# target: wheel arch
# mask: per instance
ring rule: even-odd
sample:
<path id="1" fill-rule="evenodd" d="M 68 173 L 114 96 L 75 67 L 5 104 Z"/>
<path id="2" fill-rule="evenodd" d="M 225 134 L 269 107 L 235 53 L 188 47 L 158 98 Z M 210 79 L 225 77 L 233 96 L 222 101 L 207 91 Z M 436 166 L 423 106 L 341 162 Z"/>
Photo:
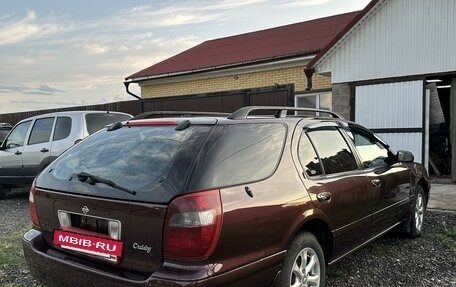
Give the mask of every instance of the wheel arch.
<path id="1" fill-rule="evenodd" d="M 289 245 L 297 234 L 304 231 L 312 233 L 317 239 L 323 251 L 325 258 L 325 262 L 330 262 L 330 260 L 334 251 L 334 237 L 332 232 L 332 228 L 328 217 L 321 211 L 311 210 L 312 214 L 305 216 L 298 229 L 294 232 L 294 236 L 290 240 Z"/>
<path id="2" fill-rule="evenodd" d="M 430 185 L 430 184 L 428 180 L 427 180 L 423 177 L 422 177 L 418 179 L 417 184 L 418 185 L 422 187 L 425 195 L 426 205 L 426 207 L 429 201 Z"/>

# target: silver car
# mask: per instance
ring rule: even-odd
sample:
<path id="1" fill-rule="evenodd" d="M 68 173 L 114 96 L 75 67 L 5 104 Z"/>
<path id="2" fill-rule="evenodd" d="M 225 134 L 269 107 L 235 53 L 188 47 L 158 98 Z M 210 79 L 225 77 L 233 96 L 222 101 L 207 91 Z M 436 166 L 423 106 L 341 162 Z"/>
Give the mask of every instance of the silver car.
<path id="1" fill-rule="evenodd" d="M 108 124 L 128 120 L 133 117 L 128 114 L 116 112 L 96 111 L 73 111 L 69 112 L 60 112 L 41 115 L 25 119 L 16 124 L 0 146 L 0 197 L 10 190 L 10 186 L 26 186 L 32 183 L 33 179 L 46 166 L 67 149 L 84 138 L 102 128 Z"/>

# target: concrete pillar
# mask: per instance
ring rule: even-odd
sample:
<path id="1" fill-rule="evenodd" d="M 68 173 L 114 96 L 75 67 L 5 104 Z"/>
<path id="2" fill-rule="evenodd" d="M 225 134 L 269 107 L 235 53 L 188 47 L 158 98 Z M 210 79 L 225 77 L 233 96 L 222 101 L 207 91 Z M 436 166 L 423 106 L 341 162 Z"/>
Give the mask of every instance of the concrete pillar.
<path id="1" fill-rule="evenodd" d="M 332 110 L 340 115 L 344 118 L 349 120 L 353 120 L 354 110 L 352 112 L 351 105 L 352 101 L 353 103 L 354 93 L 354 85 L 347 83 L 343 83 L 339 84 L 332 84 Z"/>

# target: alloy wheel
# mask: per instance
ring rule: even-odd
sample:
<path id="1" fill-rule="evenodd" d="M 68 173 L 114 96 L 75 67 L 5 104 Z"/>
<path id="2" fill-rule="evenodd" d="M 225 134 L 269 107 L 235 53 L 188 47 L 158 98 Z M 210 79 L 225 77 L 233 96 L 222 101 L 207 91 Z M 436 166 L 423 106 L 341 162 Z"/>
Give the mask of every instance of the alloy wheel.
<path id="1" fill-rule="evenodd" d="M 320 277 L 321 273 L 320 268 L 320 264 L 318 256 L 314 250 L 310 248 L 304 248 L 296 257 L 294 261 L 293 266 L 291 273 L 290 280 L 290 287 L 316 287 L 320 286 Z"/>
<path id="2" fill-rule="evenodd" d="M 417 195 L 415 207 L 415 227 L 417 231 L 421 231 L 422 226 L 423 222 L 424 214 L 424 201 L 423 197 L 421 193 L 418 193 Z"/>

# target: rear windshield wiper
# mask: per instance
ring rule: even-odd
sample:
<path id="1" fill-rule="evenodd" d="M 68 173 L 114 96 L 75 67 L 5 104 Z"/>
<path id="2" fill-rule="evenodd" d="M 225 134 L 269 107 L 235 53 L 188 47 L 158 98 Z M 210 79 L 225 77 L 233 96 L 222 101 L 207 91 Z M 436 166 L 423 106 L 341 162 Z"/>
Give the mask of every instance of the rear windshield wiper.
<path id="1" fill-rule="evenodd" d="M 81 172 L 77 174 L 77 176 L 81 182 L 87 182 L 90 184 L 101 183 L 116 189 L 132 194 L 132 195 L 136 195 L 136 191 L 134 191 L 119 185 L 112 181 L 107 179 L 102 178 L 98 176 L 94 175 L 85 172 Z"/>

